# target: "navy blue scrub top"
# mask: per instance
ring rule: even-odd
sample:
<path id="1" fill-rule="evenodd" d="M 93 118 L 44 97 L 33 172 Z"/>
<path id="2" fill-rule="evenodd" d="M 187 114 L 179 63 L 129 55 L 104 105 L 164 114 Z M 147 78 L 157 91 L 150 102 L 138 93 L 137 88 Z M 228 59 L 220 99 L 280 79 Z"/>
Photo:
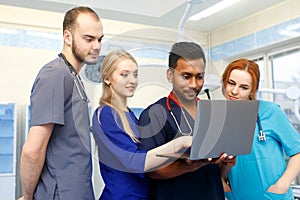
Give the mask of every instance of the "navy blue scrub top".
<path id="1" fill-rule="evenodd" d="M 216 164 L 209 164 L 193 172 L 188 173 L 169 179 L 150 179 L 150 194 L 152 200 L 179 200 L 186 199 L 201 200 L 205 199 L 221 200 L 225 200 L 219 169 Z M 163 144 L 164 144 L 181 135 L 177 128 L 173 118 L 167 108 L 166 103 L 167 98 L 166 97 L 159 100 L 155 103 L 151 105 L 142 112 L 139 119 L 139 127 L 141 139 L 140 148 L 146 150 L 152 149 Z M 189 131 L 184 120 L 181 120 L 181 111 L 179 106 L 170 98 L 170 106 L 183 132 Z M 192 127 L 194 126 L 194 121 L 190 115 L 185 111 L 188 120 Z"/>

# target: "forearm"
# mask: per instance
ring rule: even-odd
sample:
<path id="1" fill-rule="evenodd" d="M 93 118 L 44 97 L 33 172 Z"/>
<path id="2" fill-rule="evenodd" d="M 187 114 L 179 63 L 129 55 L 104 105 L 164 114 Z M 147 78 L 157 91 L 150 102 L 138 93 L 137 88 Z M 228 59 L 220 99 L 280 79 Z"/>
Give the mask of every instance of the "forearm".
<path id="1" fill-rule="evenodd" d="M 278 179 L 277 183 L 281 185 L 283 185 L 287 188 L 289 187 L 292 182 L 299 173 L 300 169 L 300 153 L 297 154 L 291 157 L 289 161 L 286 169 L 282 176 Z"/>
<path id="2" fill-rule="evenodd" d="M 33 200 L 33 195 L 40 177 L 45 160 L 47 146 L 54 124 L 45 124 L 47 125 L 31 127 L 22 151 L 20 163 L 20 175 L 22 187 L 24 198 L 24 200 Z"/>
<path id="3" fill-rule="evenodd" d="M 24 200 L 31 200 L 33 199 L 33 195 L 40 177 L 44 162 L 45 159 L 45 155 L 36 156 L 32 155 L 29 155 L 25 152 L 23 152 L 21 157 L 20 166 L 20 175 Z"/>
<path id="4" fill-rule="evenodd" d="M 230 171 L 232 167 L 230 166 L 226 166 L 225 164 L 221 164 L 223 165 L 219 166 L 221 175 L 221 177 L 227 177 L 227 176 Z"/>
<path id="5" fill-rule="evenodd" d="M 220 171 L 221 177 L 227 177 L 228 174 L 233 166 L 235 166 L 236 162 L 236 156 L 229 155 L 225 154 L 223 154 L 218 158 L 219 159 L 214 162 L 217 164 L 218 164 Z"/>
<path id="6" fill-rule="evenodd" d="M 155 179 L 167 179 L 176 177 L 181 175 L 187 173 L 187 170 L 188 171 L 186 167 L 187 164 L 183 161 L 177 161 L 170 164 L 169 165 L 159 169 L 155 171 L 149 172 L 148 175 L 150 178 Z"/>
<path id="7" fill-rule="evenodd" d="M 167 164 L 168 161 L 172 161 L 171 159 L 163 157 L 158 157 L 157 154 L 169 154 L 176 153 L 183 149 L 183 148 L 187 148 L 190 147 L 192 141 L 192 137 L 190 136 L 183 136 L 179 138 L 178 138 L 167 143 L 158 147 L 148 151 L 146 157 L 145 165 L 144 169 L 147 173 L 147 171 L 154 170 L 155 168 L 163 166 L 163 164 Z M 180 155 L 181 154 L 178 154 L 178 158 Z"/>

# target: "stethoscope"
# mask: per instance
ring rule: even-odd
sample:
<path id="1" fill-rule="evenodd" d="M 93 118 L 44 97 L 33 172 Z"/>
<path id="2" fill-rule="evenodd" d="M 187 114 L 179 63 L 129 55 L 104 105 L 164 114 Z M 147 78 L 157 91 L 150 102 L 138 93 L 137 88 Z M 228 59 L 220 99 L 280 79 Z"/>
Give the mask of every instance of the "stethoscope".
<path id="1" fill-rule="evenodd" d="M 266 137 L 265 134 L 262 129 L 261 122 L 259 115 L 257 117 L 257 122 L 259 130 L 258 139 L 259 141 L 264 142 L 266 141 Z"/>
<path id="2" fill-rule="evenodd" d="M 77 74 L 75 70 L 71 64 L 66 58 L 63 53 L 61 53 L 57 55 L 62 58 L 68 67 L 71 73 L 75 78 L 74 79 L 74 83 L 81 98 L 84 102 L 89 103 L 90 101 L 85 91 L 85 89 L 82 82 L 80 77 L 79 74 Z"/>
<path id="3" fill-rule="evenodd" d="M 166 100 L 166 104 L 167 108 L 174 120 L 178 130 L 181 134 L 185 136 L 189 136 L 192 135 L 192 128 L 187 118 L 179 101 L 176 101 L 178 100 L 174 98 L 173 93 L 172 91 L 171 91 Z M 183 117 L 189 129 L 189 132 L 183 132 L 173 112 L 172 111 L 170 104 L 170 100 L 172 100 L 179 106 Z"/>

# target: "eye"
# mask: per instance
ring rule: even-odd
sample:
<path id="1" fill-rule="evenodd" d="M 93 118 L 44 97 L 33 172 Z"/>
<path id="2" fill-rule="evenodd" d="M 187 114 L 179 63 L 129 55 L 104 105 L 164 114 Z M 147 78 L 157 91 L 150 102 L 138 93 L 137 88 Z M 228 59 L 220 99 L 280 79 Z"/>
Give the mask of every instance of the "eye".
<path id="1" fill-rule="evenodd" d="M 138 76 L 138 72 L 135 72 L 134 74 L 134 78 L 137 78 Z"/>
<path id="2" fill-rule="evenodd" d="M 200 80 L 204 79 L 204 75 L 203 74 L 199 74 L 196 78 L 198 79 L 196 80 Z"/>
<path id="3" fill-rule="evenodd" d="M 191 75 L 189 74 L 184 74 L 182 75 L 183 79 L 187 80 L 191 78 Z"/>
<path id="4" fill-rule="evenodd" d="M 128 77 L 128 73 L 121 73 L 121 76 L 125 78 Z"/>
<path id="5" fill-rule="evenodd" d="M 231 86 L 234 86 L 236 84 L 232 81 L 228 81 L 228 83 L 227 84 Z"/>
<path id="6" fill-rule="evenodd" d="M 248 90 L 250 88 L 246 86 L 244 86 L 240 87 L 244 90 Z"/>

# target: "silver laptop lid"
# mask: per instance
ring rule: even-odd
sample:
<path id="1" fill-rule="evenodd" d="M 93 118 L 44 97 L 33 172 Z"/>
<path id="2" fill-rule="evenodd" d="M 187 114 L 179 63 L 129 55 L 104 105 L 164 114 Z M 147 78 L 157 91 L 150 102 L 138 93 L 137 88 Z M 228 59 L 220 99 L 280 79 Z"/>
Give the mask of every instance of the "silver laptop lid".
<path id="1" fill-rule="evenodd" d="M 193 143 L 192 145 L 190 159 L 194 160 L 219 157 L 222 153 L 226 153 L 230 155 L 237 155 L 248 154 L 251 152 L 257 116 L 259 101 L 239 101 L 217 100 L 200 100 L 197 105 L 197 110 L 194 128 L 193 131 Z"/>

